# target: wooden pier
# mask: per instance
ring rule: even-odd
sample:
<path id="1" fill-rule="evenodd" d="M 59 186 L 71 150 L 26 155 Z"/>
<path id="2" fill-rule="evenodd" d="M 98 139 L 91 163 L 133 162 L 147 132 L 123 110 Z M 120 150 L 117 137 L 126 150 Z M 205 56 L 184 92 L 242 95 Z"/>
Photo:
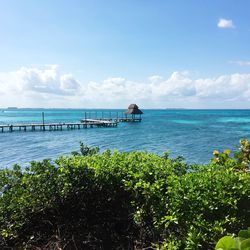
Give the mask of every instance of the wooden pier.
<path id="1" fill-rule="evenodd" d="M 118 117 L 114 118 L 96 118 L 95 121 L 106 122 L 112 122 L 112 121 L 116 123 L 123 122 L 140 122 L 143 120 L 140 118 L 133 118 L 127 117 L 123 118 Z M 82 122 L 87 121 L 83 119 L 82 121 L 81 119 Z M 90 121 L 93 119 L 86 119 Z"/>
<path id="2" fill-rule="evenodd" d="M 61 131 L 67 129 L 67 130 L 78 129 L 84 129 L 96 127 L 117 127 L 118 123 L 117 121 L 109 120 L 111 121 L 103 120 L 85 119 L 87 120 L 81 120 L 81 122 L 77 123 L 55 123 L 35 124 L 37 123 L 31 124 L 7 124 L 9 125 L 4 124 L 0 125 L 0 132 L 4 132 L 23 131 L 57 131 Z"/>
<path id="3" fill-rule="evenodd" d="M 97 127 L 117 127 L 119 122 L 142 122 L 141 116 L 143 113 L 136 104 L 130 104 L 126 112 L 122 111 L 118 112 L 119 111 L 101 111 L 101 116 L 98 116 L 99 111 L 91 112 L 84 112 L 84 118 L 78 122 L 72 123 L 66 123 L 62 122 L 56 123 L 45 123 L 45 115 L 42 111 L 42 120 L 40 123 L 18 124 L 0 124 L 0 133 L 8 132 L 21 131 L 57 131 L 77 129 L 83 129 Z"/>
<path id="4" fill-rule="evenodd" d="M 84 116 L 85 118 L 80 121 L 90 120 L 103 121 L 126 122 L 140 122 L 142 121 L 141 114 L 140 114 L 137 116 L 136 116 L 132 114 L 131 116 L 126 114 L 124 114 L 124 112 L 111 111 L 109 112 L 85 112 Z"/>
<path id="5" fill-rule="evenodd" d="M 140 118 L 118 118 L 118 120 L 116 121 L 121 122 L 140 122 L 143 120 Z"/>

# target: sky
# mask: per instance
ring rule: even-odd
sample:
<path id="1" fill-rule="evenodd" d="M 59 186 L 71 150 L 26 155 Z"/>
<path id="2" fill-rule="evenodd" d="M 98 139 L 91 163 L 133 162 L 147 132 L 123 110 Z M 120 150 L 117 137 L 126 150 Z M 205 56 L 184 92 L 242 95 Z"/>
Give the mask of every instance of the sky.
<path id="1" fill-rule="evenodd" d="M 136 103 L 142 108 L 250 108 L 250 0 L 174 0 L 104 0 L 0 0 L 0 107 L 16 106 L 22 107 L 67 108 L 125 108 L 131 103 Z"/>

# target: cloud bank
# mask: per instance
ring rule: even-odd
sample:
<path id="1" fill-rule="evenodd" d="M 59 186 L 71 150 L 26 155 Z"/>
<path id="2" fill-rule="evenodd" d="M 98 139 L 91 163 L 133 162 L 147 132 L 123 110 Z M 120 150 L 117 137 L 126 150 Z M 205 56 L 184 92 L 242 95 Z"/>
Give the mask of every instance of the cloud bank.
<path id="1" fill-rule="evenodd" d="M 220 18 L 217 24 L 218 27 L 221 28 L 225 29 L 228 28 L 235 28 L 235 26 L 232 20 L 225 19 L 221 18 L 221 20 Z"/>
<path id="2" fill-rule="evenodd" d="M 0 73 L 0 107 L 14 106 L 23 107 L 61 107 L 84 108 L 123 108 L 134 102 L 145 108 L 165 108 L 169 107 L 196 108 L 249 108 L 250 94 L 250 74 L 240 74 L 238 73 L 210 78 L 199 78 L 195 77 L 189 72 L 173 72 L 170 76 L 166 78 L 156 75 L 150 77 L 144 81 L 139 82 L 119 77 L 111 77 L 99 82 L 95 81 L 83 82 L 77 79 L 71 74 L 62 74 L 56 65 L 51 65 L 44 68 L 25 67 L 13 72 L 4 72 Z"/>

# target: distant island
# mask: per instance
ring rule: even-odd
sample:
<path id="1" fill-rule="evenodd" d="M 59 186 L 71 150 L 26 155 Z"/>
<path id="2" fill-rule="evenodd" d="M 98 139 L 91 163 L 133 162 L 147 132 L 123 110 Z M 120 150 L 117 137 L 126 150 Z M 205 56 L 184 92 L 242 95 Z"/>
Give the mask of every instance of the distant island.
<path id="1" fill-rule="evenodd" d="M 18 109 L 18 107 L 7 107 L 8 110 L 14 110 Z"/>
<path id="2" fill-rule="evenodd" d="M 185 108 L 164 108 L 167 110 L 185 110 Z"/>

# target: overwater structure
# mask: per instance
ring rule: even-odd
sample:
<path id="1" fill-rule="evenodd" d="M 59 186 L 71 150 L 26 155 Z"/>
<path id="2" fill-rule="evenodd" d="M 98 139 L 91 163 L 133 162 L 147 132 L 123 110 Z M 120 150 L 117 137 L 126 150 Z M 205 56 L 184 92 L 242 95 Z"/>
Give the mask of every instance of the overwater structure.
<path id="1" fill-rule="evenodd" d="M 137 121 L 141 122 L 142 119 L 141 116 L 143 113 L 136 104 L 130 104 L 127 111 L 125 113 L 125 117 L 124 121 Z"/>
<path id="2" fill-rule="evenodd" d="M 141 116 L 143 113 L 136 104 L 130 104 L 127 110 L 121 113 L 121 117 L 116 111 L 116 116 L 112 118 L 111 111 L 109 113 L 109 118 L 105 118 L 103 112 L 101 118 L 98 118 L 97 112 L 94 112 L 95 118 L 91 118 L 91 112 L 87 116 L 87 112 L 85 112 L 84 119 L 81 119 L 80 122 L 73 122 L 69 123 L 65 122 L 51 123 L 45 123 L 44 118 L 44 112 L 42 112 L 42 123 L 14 124 L 0 124 L 0 132 L 4 132 L 23 131 L 50 131 L 78 129 L 84 128 L 103 127 L 117 127 L 119 122 L 141 122 L 142 120 Z"/>

